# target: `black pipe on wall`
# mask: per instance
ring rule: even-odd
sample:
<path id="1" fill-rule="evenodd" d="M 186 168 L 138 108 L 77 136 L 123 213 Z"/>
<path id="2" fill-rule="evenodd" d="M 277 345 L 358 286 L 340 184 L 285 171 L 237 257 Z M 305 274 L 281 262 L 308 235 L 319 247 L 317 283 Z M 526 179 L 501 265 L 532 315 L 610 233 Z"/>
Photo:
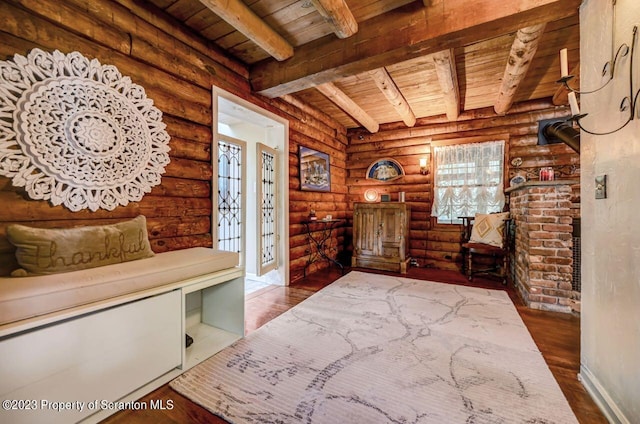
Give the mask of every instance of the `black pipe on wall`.
<path id="1" fill-rule="evenodd" d="M 544 126 L 543 131 L 546 138 L 553 139 L 558 139 L 566 144 L 579 154 L 580 150 L 580 132 L 568 124 L 564 121 L 557 121 Z"/>
<path id="2" fill-rule="evenodd" d="M 552 119 L 540 120 L 538 123 L 538 145 L 545 145 L 550 144 L 565 143 L 575 151 L 579 153 L 580 149 L 580 132 L 576 129 L 564 118 L 554 118 Z"/>

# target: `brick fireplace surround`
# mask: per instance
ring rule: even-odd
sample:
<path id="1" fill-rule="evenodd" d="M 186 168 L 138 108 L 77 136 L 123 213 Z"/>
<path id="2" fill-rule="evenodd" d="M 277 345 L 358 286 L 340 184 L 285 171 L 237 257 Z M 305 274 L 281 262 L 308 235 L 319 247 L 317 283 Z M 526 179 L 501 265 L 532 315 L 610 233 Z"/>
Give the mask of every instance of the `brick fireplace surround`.
<path id="1" fill-rule="evenodd" d="M 505 190 L 509 197 L 510 214 L 515 226 L 515 247 L 512 253 L 512 269 L 514 285 L 529 308 L 569 313 L 580 310 L 580 293 L 572 290 L 573 253 L 572 249 L 573 215 L 571 198 L 572 192 L 571 186 L 580 183 L 574 180 L 559 180 L 555 181 L 530 181 Z"/>

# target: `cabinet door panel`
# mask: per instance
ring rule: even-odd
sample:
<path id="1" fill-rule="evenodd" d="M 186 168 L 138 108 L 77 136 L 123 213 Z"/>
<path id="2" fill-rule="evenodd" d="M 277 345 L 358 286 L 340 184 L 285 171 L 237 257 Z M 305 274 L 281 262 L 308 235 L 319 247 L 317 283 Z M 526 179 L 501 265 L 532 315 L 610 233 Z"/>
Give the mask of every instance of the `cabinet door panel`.
<path id="1" fill-rule="evenodd" d="M 395 244 L 393 245 L 383 245 L 382 254 L 385 257 L 395 258 L 399 258 L 400 256 L 400 250 L 399 245 Z"/>
<path id="2" fill-rule="evenodd" d="M 357 254 L 366 255 L 377 255 L 379 250 L 378 229 L 378 221 L 376 211 L 375 209 L 367 208 L 362 208 L 355 213 L 354 220 L 354 244 Z"/>
<path id="3" fill-rule="evenodd" d="M 401 219 L 402 213 L 395 209 L 390 209 L 386 208 L 381 210 L 381 241 L 384 243 L 396 243 L 400 241 L 402 233 L 402 221 Z"/>

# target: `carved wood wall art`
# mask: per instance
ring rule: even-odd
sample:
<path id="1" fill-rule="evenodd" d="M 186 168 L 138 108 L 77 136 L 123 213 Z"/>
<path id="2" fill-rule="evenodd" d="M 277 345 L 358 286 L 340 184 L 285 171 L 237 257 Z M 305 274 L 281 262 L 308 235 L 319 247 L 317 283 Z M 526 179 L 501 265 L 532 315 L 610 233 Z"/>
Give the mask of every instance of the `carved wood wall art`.
<path id="1" fill-rule="evenodd" d="M 34 48 L 26 57 L 16 54 L 12 60 L 0 61 L 0 174 L 11 178 L 14 186 L 23 187 L 31 199 L 48 200 L 54 205 L 63 205 L 73 211 L 88 209 L 95 211 L 100 208 L 110 210 L 140 199 L 159 183 L 169 161 L 169 136 L 162 121 L 162 113 L 146 95 L 144 88 L 132 82 L 130 78 L 122 75 L 114 65 L 103 65 L 96 59 L 90 60 L 78 52 L 64 54 L 57 50 L 51 53 Z"/>

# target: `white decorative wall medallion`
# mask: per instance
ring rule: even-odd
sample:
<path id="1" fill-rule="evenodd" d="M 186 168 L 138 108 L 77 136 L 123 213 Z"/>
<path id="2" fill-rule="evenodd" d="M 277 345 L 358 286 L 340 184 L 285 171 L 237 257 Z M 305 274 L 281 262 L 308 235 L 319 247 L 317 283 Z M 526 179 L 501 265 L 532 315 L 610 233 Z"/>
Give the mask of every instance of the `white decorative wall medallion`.
<path id="1" fill-rule="evenodd" d="M 158 185 L 169 161 L 169 136 L 162 121 L 162 113 L 146 95 L 144 89 L 119 72 L 114 65 L 101 65 L 97 59 L 89 60 L 77 51 L 66 55 L 56 50 L 52 54 L 35 48 L 26 57 L 15 54 L 13 60 L 0 61 L 0 174 L 12 178 L 13 186 L 24 187 L 30 198 L 48 200 L 54 205 L 63 204 L 72 211 L 105 209 L 112 210 L 120 205 L 125 206 L 131 201 L 139 201 L 153 186 Z"/>

